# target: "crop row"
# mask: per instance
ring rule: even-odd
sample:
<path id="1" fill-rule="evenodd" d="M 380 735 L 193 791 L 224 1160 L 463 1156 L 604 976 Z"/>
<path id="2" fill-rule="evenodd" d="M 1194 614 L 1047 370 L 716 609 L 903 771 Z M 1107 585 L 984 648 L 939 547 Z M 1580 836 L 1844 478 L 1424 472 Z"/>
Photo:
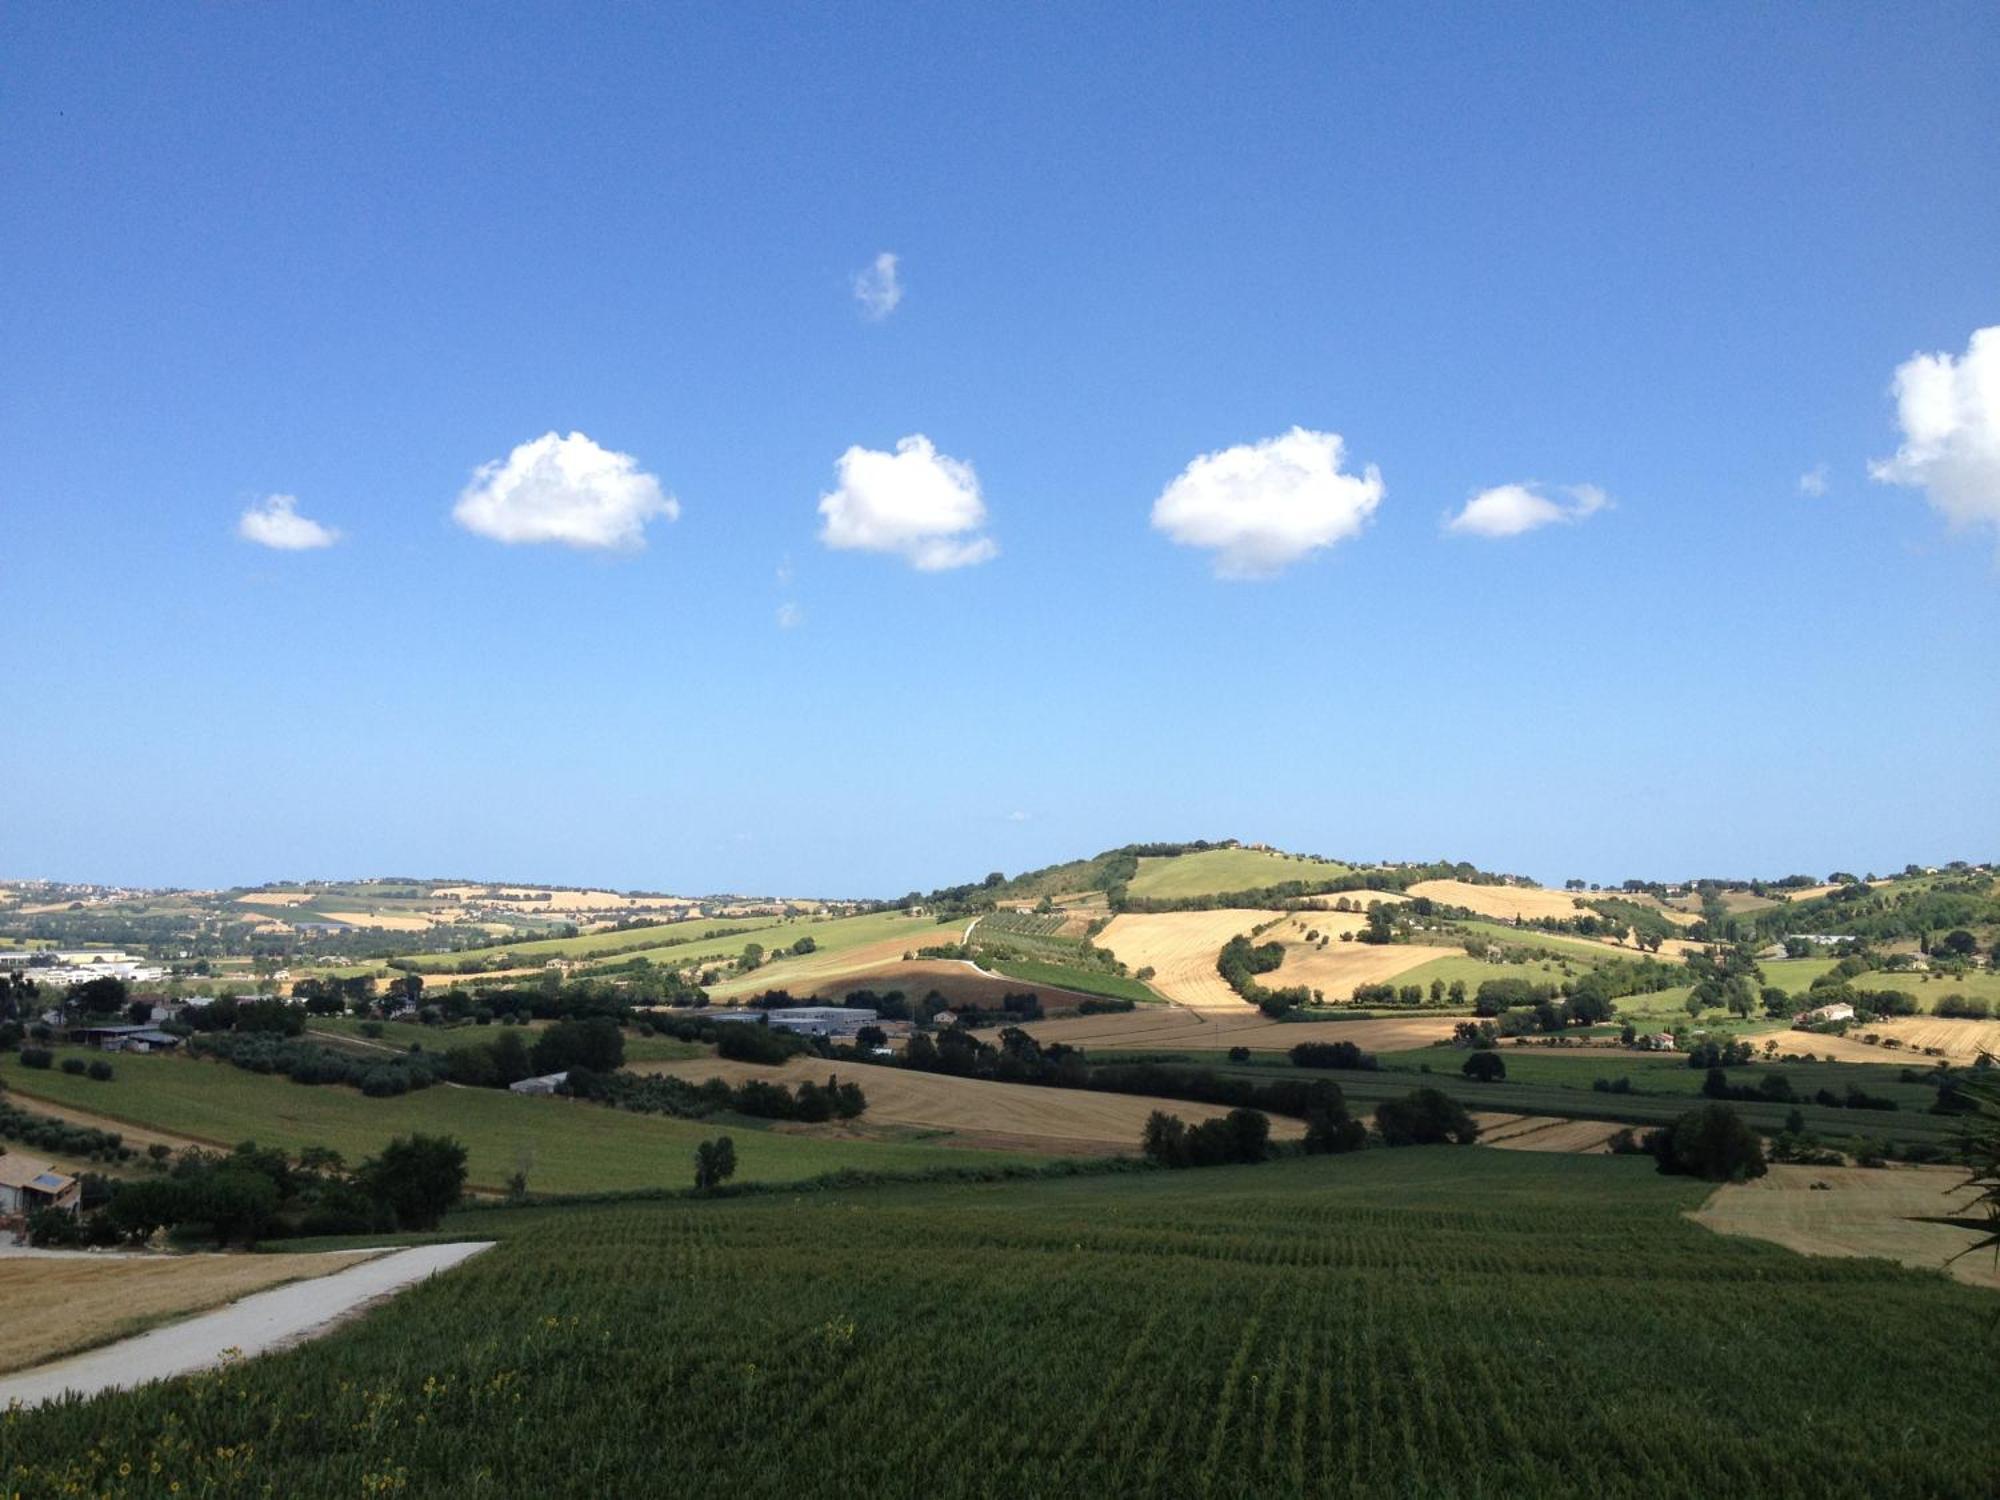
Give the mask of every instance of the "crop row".
<path id="1" fill-rule="evenodd" d="M 1299 1493 L 1984 1495 L 2000 1454 L 1985 1408 L 2000 1367 L 1983 1294 L 1876 1262 L 1804 1259 L 1770 1246 L 1714 1236 L 1680 1217 L 1703 1191 L 1630 1161 L 1435 1148 L 1194 1173 L 477 1215 L 501 1247 L 323 1342 L 192 1382 L 0 1419 L 0 1478 L 10 1492 L 178 1493 L 718 1493 L 789 1496 L 1022 1494 L 1273 1496 Z"/>

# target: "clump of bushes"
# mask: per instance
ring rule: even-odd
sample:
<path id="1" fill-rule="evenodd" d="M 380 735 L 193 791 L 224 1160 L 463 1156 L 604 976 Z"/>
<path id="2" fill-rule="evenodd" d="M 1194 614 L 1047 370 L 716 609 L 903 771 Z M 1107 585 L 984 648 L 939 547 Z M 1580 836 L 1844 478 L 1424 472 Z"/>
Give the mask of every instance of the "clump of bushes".
<path id="1" fill-rule="evenodd" d="M 1672 1125 L 1648 1132 L 1641 1143 L 1644 1150 L 1655 1158 L 1662 1173 L 1693 1176 L 1711 1181 L 1742 1182 L 1766 1175 L 1768 1167 L 1761 1140 L 1729 1104 L 1716 1102 L 1681 1115 Z"/>
<path id="2" fill-rule="evenodd" d="M 1386 1145 L 1393 1147 L 1434 1144 L 1472 1145 L 1477 1139 L 1480 1127 L 1457 1101 L 1435 1089 L 1423 1088 L 1412 1092 L 1401 1099 L 1383 1101 L 1375 1111 L 1376 1128 Z"/>
<path id="3" fill-rule="evenodd" d="M 217 1058 L 249 1072 L 281 1074 L 300 1084 L 353 1086 L 369 1097 L 390 1097 L 425 1088 L 447 1076 L 450 1060 L 443 1054 L 417 1052 L 406 1054 L 371 1053 L 365 1056 L 272 1032 L 215 1033 L 190 1039 L 192 1054 Z"/>
<path id="4" fill-rule="evenodd" d="M 1301 1043 L 1291 1048 L 1288 1055 L 1295 1066 L 1306 1068 L 1322 1068 L 1356 1070 L 1373 1070 L 1378 1066 L 1375 1058 L 1350 1041 Z"/>

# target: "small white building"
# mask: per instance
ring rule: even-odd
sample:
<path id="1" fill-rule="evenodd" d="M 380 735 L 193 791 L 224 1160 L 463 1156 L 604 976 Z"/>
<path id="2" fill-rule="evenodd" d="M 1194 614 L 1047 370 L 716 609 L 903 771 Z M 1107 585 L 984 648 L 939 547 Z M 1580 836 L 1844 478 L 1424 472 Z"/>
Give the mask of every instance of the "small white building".
<path id="1" fill-rule="evenodd" d="M 1820 1023 L 1850 1021 L 1855 1018 L 1855 1010 L 1852 1004 L 1841 1002 L 1826 1005 L 1802 1012 L 1795 1018 L 1799 1023 Z"/>
<path id="2" fill-rule="evenodd" d="M 520 1080 L 508 1086 L 510 1092 L 523 1095 L 544 1096 L 554 1095 L 567 1079 L 567 1071 Z"/>

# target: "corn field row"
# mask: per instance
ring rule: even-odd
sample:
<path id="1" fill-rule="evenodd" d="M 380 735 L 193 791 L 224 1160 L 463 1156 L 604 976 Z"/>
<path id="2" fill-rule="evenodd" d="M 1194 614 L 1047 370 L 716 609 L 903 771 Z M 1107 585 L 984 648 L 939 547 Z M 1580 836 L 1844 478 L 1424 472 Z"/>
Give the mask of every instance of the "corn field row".
<path id="1" fill-rule="evenodd" d="M 1212 1497 L 1327 1495 L 1990 1495 L 2000 1462 L 1989 1406 L 2000 1372 L 1991 1295 L 1873 1262 L 1814 1259 L 1711 1234 L 1679 1217 L 1702 1193 L 1630 1161 L 1429 1148 L 1202 1172 L 745 1200 L 479 1213 L 466 1226 L 500 1247 L 318 1344 L 166 1387 L 0 1418 L 0 1478 L 8 1495 L 701 1494 L 780 1496 L 1122 1495 Z"/>

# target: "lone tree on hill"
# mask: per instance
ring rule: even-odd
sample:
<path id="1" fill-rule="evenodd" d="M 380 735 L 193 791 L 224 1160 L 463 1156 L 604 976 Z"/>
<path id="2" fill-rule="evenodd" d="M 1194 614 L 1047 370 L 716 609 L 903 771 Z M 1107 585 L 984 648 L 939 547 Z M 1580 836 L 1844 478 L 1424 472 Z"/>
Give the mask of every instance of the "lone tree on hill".
<path id="1" fill-rule="evenodd" d="M 378 1156 L 363 1163 L 356 1173 L 356 1181 L 366 1195 L 384 1206 L 393 1216 L 399 1230 L 431 1230 L 461 1198 L 466 1174 L 466 1148 L 453 1138 L 414 1133 L 408 1137 L 395 1137 Z"/>
<path id="2" fill-rule="evenodd" d="M 1479 1082 L 1502 1082 L 1506 1076 L 1506 1065 L 1497 1050 L 1480 1050 L 1472 1053 L 1466 1060 L 1461 1069 L 1463 1075 L 1471 1080 Z"/>
<path id="3" fill-rule="evenodd" d="M 725 1136 L 700 1143 L 695 1151 L 695 1185 L 698 1190 L 705 1191 L 713 1190 L 735 1174 L 736 1158 L 732 1139 Z"/>

